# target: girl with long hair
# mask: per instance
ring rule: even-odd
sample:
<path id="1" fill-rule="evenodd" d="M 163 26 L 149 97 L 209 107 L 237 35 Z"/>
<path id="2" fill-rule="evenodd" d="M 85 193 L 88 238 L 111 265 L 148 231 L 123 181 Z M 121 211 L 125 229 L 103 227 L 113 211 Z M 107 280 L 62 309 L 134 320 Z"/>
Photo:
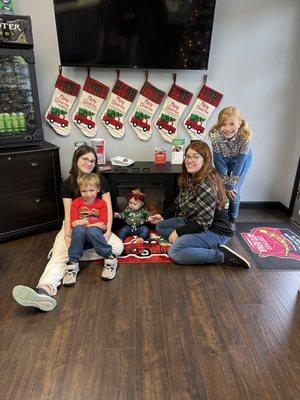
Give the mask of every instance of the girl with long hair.
<path id="1" fill-rule="evenodd" d="M 240 190 L 252 161 L 252 154 L 250 146 L 251 142 L 252 134 L 251 130 L 247 122 L 242 116 L 239 110 L 234 107 L 226 107 L 219 113 L 217 124 L 212 127 L 209 134 L 212 143 L 214 164 L 222 179 L 224 184 L 229 202 L 228 207 L 228 216 L 232 224 L 233 229 L 235 230 L 235 223 L 239 213 L 240 199 Z"/>
<path id="2" fill-rule="evenodd" d="M 113 216 L 109 184 L 105 177 L 100 175 L 97 162 L 97 156 L 93 148 L 87 145 L 83 145 L 75 150 L 72 161 L 69 177 L 62 182 L 60 195 L 63 201 L 64 209 L 64 222 L 61 230 L 57 235 L 52 250 L 51 260 L 48 262 L 36 288 L 19 285 L 13 289 L 13 296 L 17 303 L 23 306 L 29 306 L 38 308 L 44 311 L 51 311 L 56 307 L 57 301 L 53 296 L 57 294 L 57 289 L 66 273 L 70 273 L 70 266 L 66 265 L 68 261 L 68 249 L 70 245 L 72 229 L 71 224 L 71 204 L 73 199 L 77 198 L 80 194 L 77 182 L 78 177 L 92 172 L 98 175 L 100 179 L 100 189 L 98 196 L 106 202 L 108 213 L 107 229 L 103 235 L 108 244 L 112 246 L 112 252 L 116 258 L 113 261 L 109 258 L 104 260 L 104 267 L 102 273 L 102 279 L 109 280 L 115 277 L 117 269 L 117 262 L 116 257 L 122 253 L 123 249 L 123 245 L 120 239 L 114 234 L 111 231 Z M 92 260 L 100 258 L 92 248 L 85 251 L 83 258 L 85 260 Z"/>
<path id="3" fill-rule="evenodd" d="M 173 204 L 161 215 L 157 214 L 149 218 L 149 222 L 155 223 L 157 232 L 171 243 L 168 255 L 175 263 L 195 265 L 213 263 L 249 268 L 249 263 L 244 259 L 225 245 L 234 234 L 224 206 L 226 197 L 224 186 L 215 168 L 213 168 L 211 151 L 206 143 L 199 141 L 195 141 L 186 147 L 184 160 L 182 166 L 182 173 L 179 179 L 180 192 Z"/>

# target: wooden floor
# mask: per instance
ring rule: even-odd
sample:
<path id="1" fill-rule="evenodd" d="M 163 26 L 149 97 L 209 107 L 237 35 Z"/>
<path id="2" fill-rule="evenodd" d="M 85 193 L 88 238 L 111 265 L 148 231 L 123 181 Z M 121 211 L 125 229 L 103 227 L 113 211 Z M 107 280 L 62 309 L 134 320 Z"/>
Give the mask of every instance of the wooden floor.
<path id="1" fill-rule="evenodd" d="M 274 272 L 261 271 L 254 264 L 249 271 L 216 266 L 194 267 L 182 267 L 171 264 L 149 265 L 122 265 L 115 280 L 108 282 L 101 281 L 99 267 L 88 265 L 81 271 L 76 287 L 60 289 L 57 296 L 58 306 L 53 312 L 45 313 L 18 306 L 10 295 L 14 284 L 35 285 L 44 267 L 46 256 L 55 236 L 54 232 L 25 238 L 0 245 L 0 319 L 0 400 L 94 400 L 155 400 L 194 400 L 300 399 L 300 299 L 300 271 Z M 242 210 L 240 221 L 273 221 L 285 219 L 281 212 Z M 234 238 L 230 246 L 247 256 L 238 239 Z"/>

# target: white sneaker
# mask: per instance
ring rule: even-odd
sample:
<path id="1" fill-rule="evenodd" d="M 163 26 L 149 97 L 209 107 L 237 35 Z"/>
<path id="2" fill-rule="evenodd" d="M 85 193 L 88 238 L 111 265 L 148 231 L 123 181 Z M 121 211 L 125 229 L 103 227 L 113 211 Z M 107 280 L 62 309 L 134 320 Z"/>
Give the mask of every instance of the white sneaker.
<path id="1" fill-rule="evenodd" d="M 118 262 L 117 258 L 113 258 L 109 259 L 104 259 L 104 267 L 102 273 L 102 279 L 105 280 L 111 280 L 115 277 L 117 270 L 118 266 Z"/>
<path id="2" fill-rule="evenodd" d="M 71 263 L 66 264 L 65 269 L 65 274 L 62 282 L 63 286 L 74 286 L 76 283 L 77 273 L 78 275 L 79 269 L 79 263 L 73 262 L 69 262 Z"/>
<path id="3" fill-rule="evenodd" d="M 52 311 L 57 305 L 56 300 L 51 296 L 45 290 L 41 288 L 31 288 L 27 286 L 17 285 L 19 286 L 15 286 L 12 293 L 15 300 L 19 305 L 27 307 L 34 307 L 39 309 L 43 311 Z"/>

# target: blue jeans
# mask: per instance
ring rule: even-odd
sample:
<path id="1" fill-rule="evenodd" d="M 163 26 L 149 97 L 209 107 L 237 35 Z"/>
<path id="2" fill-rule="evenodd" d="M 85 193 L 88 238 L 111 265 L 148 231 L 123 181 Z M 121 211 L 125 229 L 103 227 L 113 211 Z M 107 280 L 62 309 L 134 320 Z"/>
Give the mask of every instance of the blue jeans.
<path id="1" fill-rule="evenodd" d="M 98 227 L 86 227 L 81 225 L 73 228 L 72 233 L 71 244 L 68 251 L 69 256 L 69 260 L 73 262 L 78 262 L 83 255 L 83 251 L 90 248 L 94 248 L 95 252 L 100 256 L 107 258 L 112 255 L 112 247 L 106 241 L 103 235 L 102 229 Z"/>
<path id="2" fill-rule="evenodd" d="M 245 157 L 225 157 L 215 152 L 213 153 L 214 157 L 214 163 L 216 168 L 220 175 L 226 175 L 226 173 L 229 177 L 232 171 L 235 176 L 237 174 L 239 177 L 237 184 L 233 187 L 236 192 L 235 198 L 232 200 L 229 199 L 228 217 L 234 223 L 239 214 L 240 200 L 240 193 L 241 187 L 245 179 L 247 173 L 250 167 L 252 160 L 252 153 L 250 150 Z"/>
<path id="3" fill-rule="evenodd" d="M 199 265 L 199 264 L 222 263 L 224 258 L 223 253 L 218 248 L 220 245 L 225 244 L 230 240 L 229 236 L 217 234 L 209 230 L 205 230 L 199 233 L 187 234 L 180 237 L 171 245 L 168 254 L 171 260 L 178 264 Z M 177 228 L 186 224 L 182 217 L 177 217 L 175 218 L 171 218 L 157 223 L 156 228 L 157 233 L 167 239 L 168 239 L 169 235 Z"/>
<path id="4" fill-rule="evenodd" d="M 124 225 L 120 230 L 118 235 L 121 240 L 124 241 L 125 238 L 129 236 L 137 236 L 141 238 L 146 239 L 149 237 L 149 228 L 146 226 L 141 225 L 141 226 L 134 227 L 134 228 L 128 225 Z"/>

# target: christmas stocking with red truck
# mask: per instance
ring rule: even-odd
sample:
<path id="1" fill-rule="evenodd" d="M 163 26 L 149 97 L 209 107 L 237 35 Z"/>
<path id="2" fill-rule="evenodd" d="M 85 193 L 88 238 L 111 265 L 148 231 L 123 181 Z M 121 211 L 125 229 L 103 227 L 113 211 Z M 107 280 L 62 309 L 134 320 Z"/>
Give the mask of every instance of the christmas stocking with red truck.
<path id="1" fill-rule="evenodd" d="M 127 112 L 137 93 L 137 90 L 118 79 L 117 79 L 110 95 L 104 112 L 101 117 L 102 120 L 111 135 L 116 138 L 120 138 L 123 137 L 125 132 L 124 127 L 124 118 Z"/>
<path id="2" fill-rule="evenodd" d="M 75 100 L 79 93 L 81 86 L 77 83 L 65 77 L 60 74 L 57 79 L 55 86 L 55 90 L 49 107 L 45 115 L 46 120 L 58 134 L 64 136 L 68 136 L 71 131 L 70 118 L 69 114 Z"/>
<path id="3" fill-rule="evenodd" d="M 161 103 L 165 95 L 165 93 L 149 83 L 150 82 L 146 81 L 141 89 L 133 112 L 129 120 L 132 127 L 139 139 L 146 141 L 150 139 L 152 132 L 151 120 L 153 117 L 158 107 Z"/>
<path id="4" fill-rule="evenodd" d="M 98 81 L 88 76 L 86 80 L 75 111 L 73 115 L 73 120 L 80 129 L 85 136 L 92 138 L 96 136 L 97 132 L 97 122 L 96 120 L 98 112 L 103 102 L 106 98 L 109 91 L 109 87 Z"/>
<path id="5" fill-rule="evenodd" d="M 203 85 L 192 108 L 184 122 L 185 127 L 192 140 L 203 140 L 205 136 L 205 129 L 208 118 L 210 117 L 214 110 L 219 104 L 224 94 L 222 94 L 207 86 L 208 85 Z"/>
<path id="6" fill-rule="evenodd" d="M 170 143 L 174 138 L 178 137 L 177 130 L 177 123 L 186 107 L 190 102 L 192 98 L 193 94 L 190 92 L 179 86 L 174 83 L 171 88 L 165 101 L 164 102 L 160 115 L 155 124 L 158 128 L 162 136 L 165 141 Z"/>

